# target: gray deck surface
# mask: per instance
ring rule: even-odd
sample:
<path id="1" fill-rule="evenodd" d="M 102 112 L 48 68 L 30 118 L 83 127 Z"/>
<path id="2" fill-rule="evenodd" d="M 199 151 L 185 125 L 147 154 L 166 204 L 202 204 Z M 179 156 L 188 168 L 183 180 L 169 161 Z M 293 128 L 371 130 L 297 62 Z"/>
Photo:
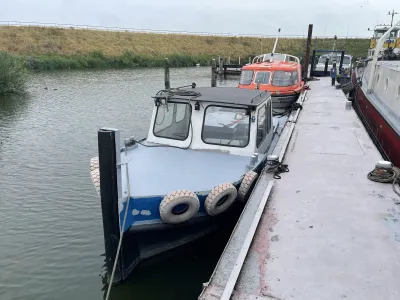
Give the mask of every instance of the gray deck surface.
<path id="1" fill-rule="evenodd" d="M 309 300 L 352 299 L 400 299 L 400 211 L 399 198 L 394 193 L 390 185 L 371 182 L 366 177 L 381 157 L 379 153 L 353 110 L 345 110 L 346 99 L 341 91 L 330 86 L 330 78 L 322 78 L 317 82 L 311 82 L 311 87 L 292 136 L 285 159 L 291 172 L 282 174 L 282 179 L 277 180 L 264 212 L 232 295 L 232 299 L 305 299 Z M 220 299 L 236 260 L 255 210 L 268 181 L 267 175 L 262 176 L 211 278 L 199 299 Z"/>

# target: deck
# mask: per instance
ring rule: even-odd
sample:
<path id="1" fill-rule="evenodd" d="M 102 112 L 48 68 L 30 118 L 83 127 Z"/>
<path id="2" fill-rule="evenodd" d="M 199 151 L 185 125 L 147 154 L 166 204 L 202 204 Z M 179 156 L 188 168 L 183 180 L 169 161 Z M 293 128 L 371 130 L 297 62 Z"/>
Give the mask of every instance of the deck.
<path id="1" fill-rule="evenodd" d="M 281 174 L 282 180 L 273 180 L 270 173 L 263 174 L 253 192 L 212 275 L 199 298 L 203 300 L 226 299 L 250 300 L 292 299 L 323 300 L 338 299 L 400 299 L 400 200 L 389 185 L 368 181 L 367 176 L 381 156 L 354 111 L 345 109 L 346 99 L 342 92 L 330 86 L 330 78 L 309 83 L 311 88 L 296 123 L 286 130 L 287 138 L 291 137 L 285 156 L 284 162 L 289 165 L 290 172 Z M 276 154 L 281 154 L 284 142 L 276 146 Z"/>

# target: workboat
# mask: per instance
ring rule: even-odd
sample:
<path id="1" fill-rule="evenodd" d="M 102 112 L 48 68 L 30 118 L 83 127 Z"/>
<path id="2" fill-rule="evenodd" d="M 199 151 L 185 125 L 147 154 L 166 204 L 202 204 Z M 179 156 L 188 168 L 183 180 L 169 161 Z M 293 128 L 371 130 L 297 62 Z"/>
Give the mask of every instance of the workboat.
<path id="1" fill-rule="evenodd" d="M 352 56 L 348 54 L 344 54 L 342 59 L 341 53 L 337 52 L 332 52 L 328 54 L 324 54 L 320 56 L 317 63 L 315 67 L 314 73 L 318 73 L 323 74 L 325 71 L 329 73 L 333 66 L 333 64 L 335 64 L 338 71 L 341 71 L 338 73 L 346 72 L 344 73 L 349 73 L 350 70 L 352 66 L 352 61 L 353 57 Z M 339 70 L 341 64 L 343 70 Z"/>
<path id="2" fill-rule="evenodd" d="M 154 106 L 147 138 L 138 140 L 133 137 L 127 138 L 121 148 L 118 129 L 101 128 L 98 133 L 99 155 L 91 160 L 91 178 L 101 197 L 107 270 L 109 277 L 115 264 L 115 277 L 108 279 L 113 283 L 118 283 L 124 280 L 141 261 L 199 238 L 226 221 L 238 210 L 232 207 L 242 209 L 267 159 L 279 122 L 285 122 L 281 119 L 274 124 L 272 114 L 271 94 L 262 90 L 250 90 L 234 88 L 200 88 L 193 84 L 189 87 L 163 90 L 154 95 Z"/>
<path id="3" fill-rule="evenodd" d="M 350 97 L 354 100 L 354 106 L 373 139 L 379 147 L 384 157 L 388 159 L 395 165 L 400 167 L 400 20 L 394 26 L 386 25 L 375 26 L 374 35 L 371 40 L 367 59 L 357 61 L 352 74 L 352 81 L 353 89 L 350 93 Z"/>
<path id="4" fill-rule="evenodd" d="M 249 89 L 253 90 L 257 89 L 270 92 L 272 96 L 273 106 L 274 108 L 285 108 L 289 107 L 296 101 L 304 86 L 304 82 L 302 79 L 302 69 L 299 58 L 288 54 L 276 53 L 273 52 L 257 56 L 253 59 L 252 64 L 243 66 L 239 84 L 239 88 L 244 89 Z"/>

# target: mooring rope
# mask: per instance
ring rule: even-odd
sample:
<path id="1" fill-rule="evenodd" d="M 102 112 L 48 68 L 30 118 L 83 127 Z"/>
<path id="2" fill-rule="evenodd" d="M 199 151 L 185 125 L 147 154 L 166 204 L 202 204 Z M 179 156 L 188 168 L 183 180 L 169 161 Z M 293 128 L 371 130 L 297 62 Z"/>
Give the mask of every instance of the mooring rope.
<path id="1" fill-rule="evenodd" d="M 122 244 L 123 236 L 127 215 L 128 210 L 130 201 L 130 185 L 129 178 L 128 163 L 126 163 L 126 167 L 127 185 L 127 191 L 128 195 L 127 196 L 128 198 L 126 207 L 123 221 L 122 226 L 120 230 L 120 239 L 118 244 L 117 251 L 114 263 L 113 268 L 109 282 L 108 288 L 105 300 L 108 300 L 112 286 L 113 280 L 115 273 L 116 267 L 118 260 L 119 254 Z"/>
<path id="2" fill-rule="evenodd" d="M 386 183 L 392 183 L 392 187 L 394 192 L 400 197 L 400 188 L 396 187 L 400 184 L 400 169 L 396 167 L 394 167 L 391 169 L 380 168 L 376 167 L 374 170 L 368 173 L 368 179 L 375 182 Z"/>

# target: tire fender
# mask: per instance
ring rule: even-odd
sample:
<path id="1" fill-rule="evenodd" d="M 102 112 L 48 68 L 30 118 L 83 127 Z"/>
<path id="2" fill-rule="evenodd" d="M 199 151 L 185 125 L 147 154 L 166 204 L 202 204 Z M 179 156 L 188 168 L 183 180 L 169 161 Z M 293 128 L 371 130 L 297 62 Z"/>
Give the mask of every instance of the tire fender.
<path id="1" fill-rule="evenodd" d="M 252 188 L 258 177 L 258 175 L 257 173 L 253 171 L 249 171 L 244 176 L 238 191 L 238 199 L 243 202 L 246 201 Z"/>
<path id="2" fill-rule="evenodd" d="M 220 214 L 228 209 L 233 203 L 236 199 L 237 195 L 237 191 L 235 187 L 230 183 L 224 183 L 217 186 L 210 192 L 205 201 L 205 209 L 209 215 L 214 216 Z"/>
<path id="3" fill-rule="evenodd" d="M 198 211 L 200 206 L 200 202 L 196 194 L 190 191 L 186 190 L 178 190 L 164 197 L 160 204 L 159 209 L 160 215 L 162 220 L 166 223 L 173 224 L 177 224 L 185 222 L 192 218 Z M 179 206 L 179 205 L 186 206 L 181 213 L 175 213 L 173 209 Z"/>

